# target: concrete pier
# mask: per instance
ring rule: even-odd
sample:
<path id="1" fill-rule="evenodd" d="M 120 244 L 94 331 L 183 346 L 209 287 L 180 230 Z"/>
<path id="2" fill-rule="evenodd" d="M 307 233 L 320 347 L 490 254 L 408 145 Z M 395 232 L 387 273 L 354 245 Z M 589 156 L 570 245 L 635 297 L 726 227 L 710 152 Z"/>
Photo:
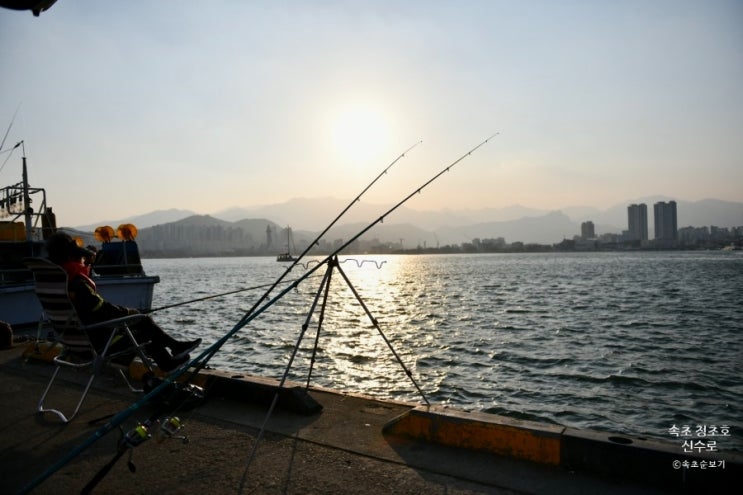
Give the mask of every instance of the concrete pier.
<path id="1" fill-rule="evenodd" d="M 740 460 L 730 456 L 726 470 L 710 471 L 707 478 L 684 482 L 679 471 L 663 464 L 669 452 L 661 449 L 660 464 L 655 464 L 654 446 L 612 441 L 597 432 L 585 432 L 442 408 L 379 400 L 314 388 L 307 393 L 291 386 L 282 391 L 276 410 L 267 418 L 267 405 L 277 390 L 275 381 L 209 370 L 200 379 L 209 392 L 206 404 L 179 415 L 189 442 L 171 438 L 162 441 L 152 438 L 131 450 L 134 473 L 127 467 L 128 456 L 124 454 L 92 493 L 119 494 L 327 494 L 405 493 L 410 494 L 489 494 L 540 493 L 585 494 L 725 493 L 730 482 L 740 482 Z M 98 379 L 78 415 L 70 424 L 62 425 L 56 417 L 36 413 L 36 404 L 54 368 L 44 359 L 22 357 L 27 344 L 0 352 L 0 493 L 17 493 L 49 470 L 77 446 L 90 439 L 103 423 L 88 422 L 121 411 L 138 399 L 113 372 Z M 77 494 L 116 453 L 120 433 L 112 430 L 39 484 L 31 494 Z M 62 383 L 48 400 L 58 407 L 73 407 L 82 390 L 85 374 L 63 369 Z M 153 413 L 148 405 L 123 424 L 126 431 Z M 601 472 L 593 467 L 603 454 L 606 463 L 625 463 L 625 471 L 607 468 Z M 265 432 L 250 460 L 260 427 L 265 424 Z M 628 470 L 635 464 L 646 468 L 638 477 Z M 131 375 L 137 377 L 137 368 L 132 366 Z M 729 493 L 739 493 L 731 484 Z"/>

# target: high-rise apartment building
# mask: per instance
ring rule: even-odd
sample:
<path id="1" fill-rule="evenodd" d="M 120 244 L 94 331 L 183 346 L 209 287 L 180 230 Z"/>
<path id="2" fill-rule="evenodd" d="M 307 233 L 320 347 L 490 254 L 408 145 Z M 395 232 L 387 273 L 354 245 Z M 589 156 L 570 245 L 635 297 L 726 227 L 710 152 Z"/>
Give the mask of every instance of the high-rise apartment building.
<path id="1" fill-rule="evenodd" d="M 677 239 L 677 206 L 675 201 L 659 202 L 654 205 L 655 240 L 674 241 Z"/>
<path id="2" fill-rule="evenodd" d="M 628 228 L 629 240 L 648 241 L 648 235 L 647 210 L 647 205 L 643 203 L 639 204 L 633 204 L 628 207 Z"/>
<path id="3" fill-rule="evenodd" d="M 595 229 L 593 221 L 586 221 L 581 224 L 581 238 L 585 240 L 588 239 L 595 239 Z"/>

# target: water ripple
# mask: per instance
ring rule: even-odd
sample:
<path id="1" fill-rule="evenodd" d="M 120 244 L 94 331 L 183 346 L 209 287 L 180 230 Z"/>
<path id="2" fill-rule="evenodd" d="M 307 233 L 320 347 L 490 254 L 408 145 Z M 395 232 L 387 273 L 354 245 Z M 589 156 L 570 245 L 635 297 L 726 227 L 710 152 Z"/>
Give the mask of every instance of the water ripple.
<path id="1" fill-rule="evenodd" d="M 519 418 L 666 439 L 671 424 L 730 424 L 733 434 L 720 448 L 743 450 L 743 306 L 739 288 L 743 287 L 743 257 L 730 253 L 582 253 L 578 254 L 371 257 L 386 264 L 379 270 L 346 262 L 342 266 L 400 357 L 432 402 Z M 321 334 L 317 336 L 318 309 L 312 317 L 302 340 L 300 335 L 320 279 L 300 285 L 234 336 L 212 360 L 211 366 L 266 376 L 282 376 L 295 350 L 291 379 L 306 381 L 314 351 L 313 384 L 399 400 L 421 400 L 405 372 L 348 289 L 334 276 Z M 285 269 L 270 258 L 230 258 L 226 259 L 146 260 L 146 271 L 162 277 L 156 293 L 155 307 L 271 282 Z M 158 312 L 155 316 L 168 331 L 190 338 L 200 336 L 211 343 L 231 329 L 262 293 L 251 291 Z"/>

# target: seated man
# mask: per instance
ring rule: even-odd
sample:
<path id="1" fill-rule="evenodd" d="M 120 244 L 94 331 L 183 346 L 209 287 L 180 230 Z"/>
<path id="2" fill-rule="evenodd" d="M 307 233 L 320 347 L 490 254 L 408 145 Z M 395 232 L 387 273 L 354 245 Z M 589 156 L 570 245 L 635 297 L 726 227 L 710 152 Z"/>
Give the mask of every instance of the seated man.
<path id="1" fill-rule="evenodd" d="M 90 277 L 90 262 L 95 254 L 79 246 L 67 233 L 59 232 L 51 235 L 47 242 L 47 250 L 50 261 L 60 265 L 68 274 L 68 294 L 83 324 L 88 325 L 140 313 L 136 309 L 119 306 L 106 301 L 97 292 L 95 283 Z M 178 341 L 163 331 L 148 315 L 129 326 L 138 341 L 149 342 L 144 351 L 153 359 L 161 370 L 170 372 L 189 360 L 189 353 L 201 343 L 201 339 L 190 341 Z M 101 329 L 89 331 L 89 337 L 96 348 L 102 349 L 110 335 L 109 329 Z"/>

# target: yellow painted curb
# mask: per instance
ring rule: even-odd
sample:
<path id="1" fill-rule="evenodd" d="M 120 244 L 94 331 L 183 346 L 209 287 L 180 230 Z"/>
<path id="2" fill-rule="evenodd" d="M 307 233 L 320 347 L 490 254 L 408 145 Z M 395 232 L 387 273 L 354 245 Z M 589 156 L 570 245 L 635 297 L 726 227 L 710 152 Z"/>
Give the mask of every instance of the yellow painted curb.
<path id="1" fill-rule="evenodd" d="M 142 381 L 145 374 L 149 372 L 149 371 L 139 358 L 135 358 L 129 365 L 129 377 L 138 381 Z M 208 377 L 200 373 L 196 376 L 190 379 L 190 383 L 204 388 L 207 384 Z M 155 376 L 164 377 L 168 375 L 157 368 L 154 369 Z M 186 377 L 190 377 L 190 372 L 187 372 L 181 375 L 177 381 L 182 381 L 186 379 Z"/>
<path id="2" fill-rule="evenodd" d="M 22 357 L 26 359 L 34 359 L 52 363 L 55 357 L 59 355 L 63 349 L 62 345 L 58 343 L 42 342 L 43 343 L 35 342 L 31 342 L 22 353 Z"/>
<path id="3" fill-rule="evenodd" d="M 552 465 L 560 465 L 561 437 L 565 427 L 518 420 L 484 413 L 459 412 L 433 406 L 419 406 L 394 419 L 384 427 L 384 434 L 402 436 L 465 449 L 485 451 L 504 456 Z"/>

